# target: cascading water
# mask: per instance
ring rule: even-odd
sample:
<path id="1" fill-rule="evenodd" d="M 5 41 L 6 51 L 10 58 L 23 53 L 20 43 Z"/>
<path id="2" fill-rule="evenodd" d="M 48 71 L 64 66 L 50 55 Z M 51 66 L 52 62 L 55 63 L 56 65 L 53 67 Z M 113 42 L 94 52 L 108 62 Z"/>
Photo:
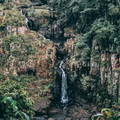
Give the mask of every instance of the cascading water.
<path id="1" fill-rule="evenodd" d="M 62 81 L 61 94 L 61 102 L 63 103 L 67 103 L 68 101 L 67 88 L 67 78 L 65 72 L 62 67 L 63 62 L 62 60 L 59 66 L 60 70 L 61 68 L 62 74 Z"/>
<path id="2" fill-rule="evenodd" d="M 32 29 L 32 25 L 31 20 L 30 22 L 26 16 L 25 20 L 25 24 L 26 23 L 29 29 Z"/>
<path id="3" fill-rule="evenodd" d="M 41 37 L 43 37 L 43 39 L 46 39 L 45 36 L 39 33 L 38 35 Z"/>
<path id="4" fill-rule="evenodd" d="M 28 20 L 29 22 L 28 18 L 25 18 L 25 23 L 28 24 Z"/>

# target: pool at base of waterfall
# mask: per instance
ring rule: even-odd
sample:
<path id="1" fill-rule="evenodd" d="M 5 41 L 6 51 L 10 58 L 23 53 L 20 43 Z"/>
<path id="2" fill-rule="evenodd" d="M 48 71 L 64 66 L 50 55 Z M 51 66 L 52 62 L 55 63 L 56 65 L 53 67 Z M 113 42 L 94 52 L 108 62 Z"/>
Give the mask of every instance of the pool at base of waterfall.
<path id="1" fill-rule="evenodd" d="M 67 118 L 64 114 L 60 113 L 58 113 L 54 115 L 50 115 L 49 117 L 45 116 L 41 117 L 43 116 L 39 117 L 34 117 L 34 120 L 66 120 Z"/>

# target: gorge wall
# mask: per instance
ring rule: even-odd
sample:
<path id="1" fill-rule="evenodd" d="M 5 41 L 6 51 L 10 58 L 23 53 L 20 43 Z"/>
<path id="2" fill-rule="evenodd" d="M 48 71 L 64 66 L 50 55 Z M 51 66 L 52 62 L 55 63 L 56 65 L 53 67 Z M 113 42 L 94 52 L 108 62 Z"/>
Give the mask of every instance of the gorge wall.
<path id="1" fill-rule="evenodd" d="M 84 97 L 86 98 L 87 97 L 90 101 L 94 101 L 100 107 L 106 106 L 107 107 L 111 107 L 111 104 L 114 104 L 119 98 L 119 58 L 117 54 L 113 54 L 106 52 L 99 52 L 99 46 L 97 46 L 97 44 L 96 40 L 93 41 L 90 55 L 90 61 L 87 61 L 81 60 L 81 62 L 76 60 L 75 55 L 79 54 L 81 54 L 76 51 L 77 48 L 76 43 L 77 40 L 75 39 L 69 39 L 65 44 L 65 51 L 66 49 L 68 53 L 68 57 L 70 58 L 67 65 L 69 66 L 69 70 L 65 70 L 70 74 L 70 80 L 71 84 L 76 85 L 73 87 L 78 88 L 74 91 L 76 91 L 76 93 L 80 94 Z"/>

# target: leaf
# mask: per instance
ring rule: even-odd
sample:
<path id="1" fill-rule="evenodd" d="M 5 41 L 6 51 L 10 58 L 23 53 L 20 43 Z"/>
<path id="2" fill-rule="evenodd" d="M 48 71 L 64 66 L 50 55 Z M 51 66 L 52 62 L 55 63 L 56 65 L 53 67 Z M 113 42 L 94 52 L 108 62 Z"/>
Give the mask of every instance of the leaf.
<path id="1" fill-rule="evenodd" d="M 29 116 L 24 112 L 22 112 L 26 119 L 26 120 L 30 120 Z"/>
<path id="2" fill-rule="evenodd" d="M 120 105 L 120 98 L 118 98 L 118 102 Z"/>
<path id="3" fill-rule="evenodd" d="M 113 120 L 120 120 L 120 116 L 116 117 L 114 117 Z"/>
<path id="4" fill-rule="evenodd" d="M 14 106 L 18 105 L 17 104 L 16 100 L 12 100 L 12 105 Z"/>
<path id="5" fill-rule="evenodd" d="M 18 107 L 16 106 L 13 107 L 14 112 L 17 112 L 18 111 Z"/>
<path id="6" fill-rule="evenodd" d="M 6 103 L 7 97 L 6 95 L 3 99 L 3 102 Z"/>
<path id="7" fill-rule="evenodd" d="M 6 111 L 8 114 L 10 110 L 7 108 L 6 107 Z"/>
<path id="8" fill-rule="evenodd" d="M 107 108 L 105 108 L 101 110 L 101 112 L 103 115 L 107 115 L 107 118 L 110 118 L 111 116 L 111 109 Z"/>
<path id="9" fill-rule="evenodd" d="M 6 100 L 10 102 L 14 101 L 13 100 L 12 97 L 7 97 L 7 99 Z"/>

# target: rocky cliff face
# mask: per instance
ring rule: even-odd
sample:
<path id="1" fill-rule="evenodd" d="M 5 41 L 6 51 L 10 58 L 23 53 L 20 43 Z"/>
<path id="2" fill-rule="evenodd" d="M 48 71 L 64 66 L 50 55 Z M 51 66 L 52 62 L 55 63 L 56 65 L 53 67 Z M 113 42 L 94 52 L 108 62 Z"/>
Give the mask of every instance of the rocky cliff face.
<path id="1" fill-rule="evenodd" d="M 77 92 L 85 97 L 86 97 L 93 101 L 96 101 L 97 105 L 101 107 L 102 107 L 104 103 L 105 105 L 110 107 L 111 102 L 116 101 L 117 103 L 117 99 L 119 98 L 119 77 L 120 71 L 119 73 L 120 65 L 119 58 L 119 54 L 115 53 L 117 54 L 112 53 L 109 51 L 101 51 L 100 53 L 100 47 L 95 39 L 94 41 L 93 39 L 90 54 L 90 60 L 87 61 L 86 59 L 81 60 L 76 57 L 78 54 L 82 54 L 82 50 L 78 52 L 77 49 L 77 37 L 73 39 L 72 38 L 67 40 L 67 41 L 65 44 L 65 51 L 67 51 L 69 60 L 69 64 L 67 64 L 70 68 L 69 70 L 65 70 L 70 74 L 70 78 L 71 84 L 73 84 L 79 89 L 76 89 L 76 93 Z M 106 101 L 108 100 L 109 102 Z"/>

